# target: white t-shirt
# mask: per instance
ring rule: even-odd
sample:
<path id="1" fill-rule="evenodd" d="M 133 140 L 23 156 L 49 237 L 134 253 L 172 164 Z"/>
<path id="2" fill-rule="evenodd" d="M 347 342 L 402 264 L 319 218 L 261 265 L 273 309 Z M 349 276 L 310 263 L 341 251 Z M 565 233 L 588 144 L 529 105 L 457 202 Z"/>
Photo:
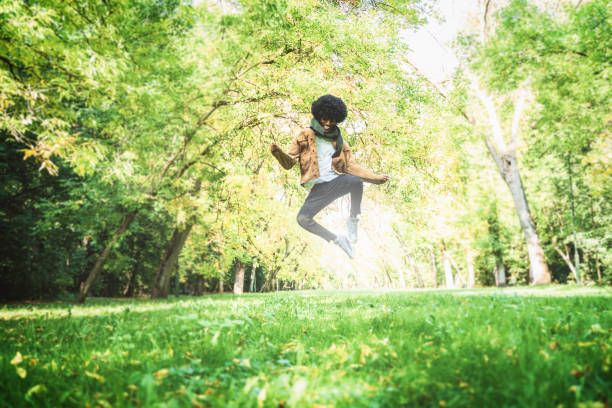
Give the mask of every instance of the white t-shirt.
<path id="1" fill-rule="evenodd" d="M 330 181 L 339 176 L 331 167 L 333 154 L 336 152 L 332 142 L 318 136 L 314 137 L 316 142 L 318 163 L 320 174 L 318 178 L 311 180 L 304 184 L 304 186 L 308 191 L 316 184 Z"/>

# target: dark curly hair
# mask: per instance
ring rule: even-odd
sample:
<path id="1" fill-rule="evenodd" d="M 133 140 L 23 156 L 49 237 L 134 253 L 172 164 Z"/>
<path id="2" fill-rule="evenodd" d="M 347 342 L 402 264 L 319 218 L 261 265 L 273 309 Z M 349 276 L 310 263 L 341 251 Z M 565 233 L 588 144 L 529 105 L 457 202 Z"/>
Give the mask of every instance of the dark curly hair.
<path id="1" fill-rule="evenodd" d="M 339 98 L 329 94 L 320 97 L 312 103 L 311 112 L 316 119 L 319 120 L 324 119 L 331 120 L 337 123 L 344 121 L 347 115 L 347 108 L 344 102 Z"/>

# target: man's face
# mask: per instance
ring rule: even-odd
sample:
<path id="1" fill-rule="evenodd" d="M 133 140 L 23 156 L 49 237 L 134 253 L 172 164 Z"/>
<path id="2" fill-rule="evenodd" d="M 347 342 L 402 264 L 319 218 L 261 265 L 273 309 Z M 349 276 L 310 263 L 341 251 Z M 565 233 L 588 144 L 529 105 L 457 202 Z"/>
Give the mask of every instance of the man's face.
<path id="1" fill-rule="evenodd" d="M 325 133 L 329 133 L 333 130 L 336 125 L 336 122 L 332 120 L 322 118 L 322 119 L 319 120 L 320 124 L 323 126 L 324 130 Z"/>

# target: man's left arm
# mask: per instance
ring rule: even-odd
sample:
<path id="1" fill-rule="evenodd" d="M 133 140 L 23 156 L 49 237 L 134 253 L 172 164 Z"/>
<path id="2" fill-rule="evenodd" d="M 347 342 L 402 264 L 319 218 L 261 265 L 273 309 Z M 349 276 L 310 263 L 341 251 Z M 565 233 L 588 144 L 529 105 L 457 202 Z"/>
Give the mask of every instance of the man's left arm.
<path id="1" fill-rule="evenodd" d="M 365 181 L 375 184 L 382 184 L 389 180 L 389 175 L 379 175 L 375 174 L 369 170 L 362 167 L 356 164 L 355 160 L 352 154 L 349 146 L 345 146 L 344 151 L 345 149 L 346 161 L 346 173 L 359 177 Z"/>

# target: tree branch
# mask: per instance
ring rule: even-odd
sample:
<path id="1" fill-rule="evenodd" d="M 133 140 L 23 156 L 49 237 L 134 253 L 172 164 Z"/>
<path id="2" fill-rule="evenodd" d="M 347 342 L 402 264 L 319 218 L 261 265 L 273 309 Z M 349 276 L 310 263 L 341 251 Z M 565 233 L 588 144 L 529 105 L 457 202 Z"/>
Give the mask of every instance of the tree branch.
<path id="1" fill-rule="evenodd" d="M 521 117 L 525 107 L 525 102 L 527 94 L 526 89 L 522 88 L 519 93 L 518 99 L 515 103 L 515 107 L 512 124 L 511 133 L 511 140 L 509 150 L 509 152 L 514 153 L 516 149 L 518 142 L 519 133 L 519 129 Z"/>
<path id="2" fill-rule="evenodd" d="M 19 67 L 18 67 L 12 63 L 9 59 L 0 55 L 0 61 L 2 61 L 6 63 L 8 65 L 10 73 L 13 78 L 13 79 L 18 80 L 17 76 L 14 71 L 14 69 L 19 69 Z"/>
<path id="3" fill-rule="evenodd" d="M 487 40 L 487 29 L 488 17 L 489 9 L 491 4 L 491 0 L 486 0 L 484 10 L 481 36 L 481 42 L 483 45 L 486 44 Z"/>
<path id="4" fill-rule="evenodd" d="M 565 253 L 563 253 L 557 245 L 554 245 L 554 248 L 559 254 L 566 263 L 574 276 L 577 280 L 577 275 L 576 270 L 568 255 Z"/>
<path id="5" fill-rule="evenodd" d="M 478 84 L 478 80 L 474 74 L 468 72 L 468 78 L 473 89 L 487 111 L 488 116 L 493 138 L 492 143 L 495 149 L 498 153 L 503 154 L 507 152 L 507 147 L 504 139 L 499 117 L 493 101 L 485 92 L 481 90 Z"/>
<path id="6" fill-rule="evenodd" d="M 404 58 L 405 62 L 412 68 L 417 75 L 423 79 L 441 96 L 448 102 L 472 125 L 476 122 L 469 116 L 465 110 L 458 106 L 452 101 L 450 99 L 442 89 L 428 77 L 423 73 L 419 69 L 416 65 L 411 62 L 408 58 Z"/>

